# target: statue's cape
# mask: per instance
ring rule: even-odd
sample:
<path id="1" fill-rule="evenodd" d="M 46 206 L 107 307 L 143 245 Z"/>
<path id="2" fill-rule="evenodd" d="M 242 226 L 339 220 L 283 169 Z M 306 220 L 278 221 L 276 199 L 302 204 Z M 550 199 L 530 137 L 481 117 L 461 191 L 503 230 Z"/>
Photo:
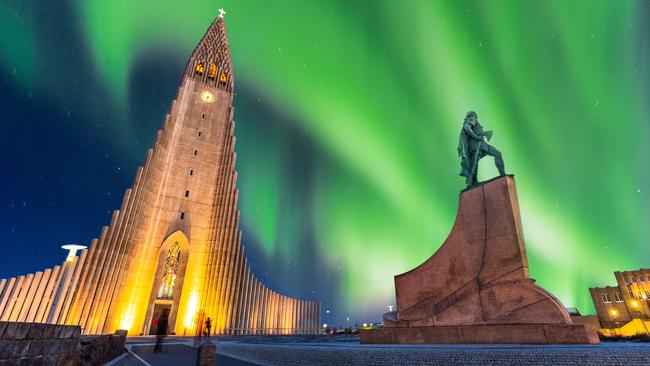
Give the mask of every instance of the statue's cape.
<path id="1" fill-rule="evenodd" d="M 463 124 L 463 128 L 461 130 L 459 138 L 458 151 L 458 155 L 461 159 L 461 170 L 459 174 L 461 176 L 468 177 L 470 172 L 470 162 L 469 155 L 470 157 L 469 150 L 469 142 L 470 136 L 466 132 L 464 128 L 465 124 Z"/>

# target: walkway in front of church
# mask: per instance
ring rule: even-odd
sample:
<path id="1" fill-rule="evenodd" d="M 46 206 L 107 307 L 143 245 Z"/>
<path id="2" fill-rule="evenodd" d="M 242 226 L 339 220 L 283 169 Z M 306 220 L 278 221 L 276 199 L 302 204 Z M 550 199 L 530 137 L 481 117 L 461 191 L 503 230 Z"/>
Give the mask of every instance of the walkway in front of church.
<path id="1" fill-rule="evenodd" d="M 158 353 L 154 353 L 155 338 L 151 337 L 128 338 L 127 343 L 128 353 L 125 354 L 108 363 L 109 366 L 165 366 L 196 365 L 198 340 L 176 337 L 168 337 L 163 344 L 162 352 Z M 256 364 L 236 359 L 217 353 L 215 363 L 215 365 L 224 366 L 250 366 Z M 216 343 L 216 337 L 211 340 Z"/>
<path id="2" fill-rule="evenodd" d="M 431 365 L 532 365 L 536 366 L 561 365 L 650 365 L 650 343 L 612 342 L 605 342 L 599 345 L 359 345 L 359 336 L 232 336 L 230 337 L 214 337 L 209 340 L 217 345 L 217 357 L 215 365 L 224 366 L 265 365 Z M 200 341 L 179 337 L 168 337 L 162 354 L 152 354 L 154 338 L 129 338 L 128 343 L 130 352 L 118 360 L 113 361 L 110 365 L 196 365 L 196 347 Z"/>

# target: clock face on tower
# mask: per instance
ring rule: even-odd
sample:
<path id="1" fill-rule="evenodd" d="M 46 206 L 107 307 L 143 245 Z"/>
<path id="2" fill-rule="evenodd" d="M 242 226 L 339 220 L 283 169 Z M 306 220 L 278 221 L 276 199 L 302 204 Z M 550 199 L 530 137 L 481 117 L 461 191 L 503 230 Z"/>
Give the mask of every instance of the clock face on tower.
<path id="1" fill-rule="evenodd" d="M 214 96 L 210 91 L 206 90 L 205 90 L 201 92 L 200 96 L 202 100 L 206 103 L 212 103 L 215 101 L 215 97 Z"/>

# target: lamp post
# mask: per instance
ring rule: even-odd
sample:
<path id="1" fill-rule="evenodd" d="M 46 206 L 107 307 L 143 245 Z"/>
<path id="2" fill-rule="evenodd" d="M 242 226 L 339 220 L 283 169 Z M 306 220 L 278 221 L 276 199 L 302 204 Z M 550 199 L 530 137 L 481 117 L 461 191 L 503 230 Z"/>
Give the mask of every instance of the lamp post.
<path id="1" fill-rule="evenodd" d="M 615 309 L 612 309 L 610 312 L 610 313 L 612 316 L 616 325 L 616 332 L 620 334 L 620 327 L 619 322 L 617 317 L 618 313 L 619 312 Z"/>
<path id="2" fill-rule="evenodd" d="M 634 308 L 637 313 L 639 317 L 639 319 L 643 325 L 645 332 L 646 335 L 650 334 L 641 313 L 639 309 L 639 303 L 636 301 L 632 301 L 632 307 Z"/>
<path id="3" fill-rule="evenodd" d="M 86 246 L 74 244 L 65 244 L 67 245 L 62 245 L 61 248 L 69 251 L 65 261 L 69 262 L 74 260 L 76 252 L 79 250 L 82 250 L 87 248 Z"/>

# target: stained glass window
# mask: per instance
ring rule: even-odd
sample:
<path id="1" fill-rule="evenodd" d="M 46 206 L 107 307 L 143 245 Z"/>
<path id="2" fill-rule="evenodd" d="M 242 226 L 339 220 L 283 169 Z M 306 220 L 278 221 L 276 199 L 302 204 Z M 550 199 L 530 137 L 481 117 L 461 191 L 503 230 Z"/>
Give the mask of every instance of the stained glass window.
<path id="1" fill-rule="evenodd" d="M 180 254 L 180 248 L 178 242 L 175 242 L 169 250 L 164 262 L 163 269 L 163 276 L 161 281 L 161 285 L 158 294 L 158 298 L 171 299 L 173 294 L 173 290 L 179 264 Z"/>

